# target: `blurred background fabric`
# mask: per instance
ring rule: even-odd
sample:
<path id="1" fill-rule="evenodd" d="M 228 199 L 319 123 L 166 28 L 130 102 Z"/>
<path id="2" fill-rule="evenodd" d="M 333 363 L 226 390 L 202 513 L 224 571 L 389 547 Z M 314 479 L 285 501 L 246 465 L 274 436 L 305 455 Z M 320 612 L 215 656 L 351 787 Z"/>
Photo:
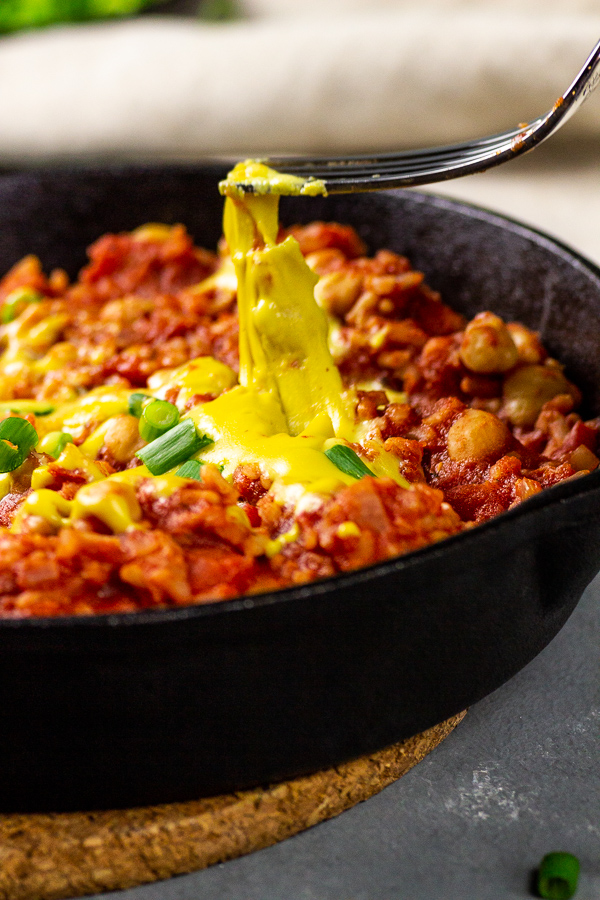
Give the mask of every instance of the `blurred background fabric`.
<path id="1" fill-rule="evenodd" d="M 51 27 L 0 36 L 0 164 L 6 166 L 97 160 L 191 160 L 204 158 L 260 156 L 273 152 L 345 153 L 434 145 L 493 133 L 533 118 L 547 110 L 575 76 L 600 35 L 599 0 L 398 0 L 230 0 L 224 6 L 232 21 L 214 22 L 198 18 L 209 0 L 170 0 L 135 18 Z M 485 174 L 435 186 L 435 190 L 484 203 L 555 232 L 600 262 L 600 89 L 549 143 L 531 155 Z"/>

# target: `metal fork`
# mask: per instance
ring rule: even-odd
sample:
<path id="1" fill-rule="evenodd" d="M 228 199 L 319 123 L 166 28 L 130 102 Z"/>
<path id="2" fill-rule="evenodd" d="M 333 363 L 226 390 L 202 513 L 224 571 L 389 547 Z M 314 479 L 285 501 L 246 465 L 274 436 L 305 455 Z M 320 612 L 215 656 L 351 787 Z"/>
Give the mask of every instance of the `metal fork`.
<path id="1" fill-rule="evenodd" d="M 447 146 L 405 151 L 374 156 L 358 155 L 343 157 L 272 157 L 263 161 L 280 172 L 299 176 L 308 180 L 318 179 L 324 183 L 327 193 L 355 192 L 413 186 L 451 179 L 491 168 L 531 150 L 555 132 L 581 105 L 600 82 L 600 40 L 594 48 L 583 67 L 566 92 L 560 96 L 550 111 L 529 123 L 492 136 Z M 241 190 L 252 191 L 252 184 L 240 184 Z M 287 192 L 276 188 L 277 193 Z"/>

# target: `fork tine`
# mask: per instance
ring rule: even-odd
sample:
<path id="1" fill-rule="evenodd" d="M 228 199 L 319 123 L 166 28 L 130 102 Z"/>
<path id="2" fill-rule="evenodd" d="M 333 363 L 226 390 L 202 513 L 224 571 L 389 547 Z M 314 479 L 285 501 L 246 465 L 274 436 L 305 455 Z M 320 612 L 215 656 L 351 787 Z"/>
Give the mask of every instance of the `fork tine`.
<path id="1" fill-rule="evenodd" d="M 413 186 L 447 180 L 490 168 L 533 148 L 552 132 L 556 126 L 553 121 L 553 110 L 545 117 L 541 117 L 528 125 L 474 141 L 414 152 L 406 151 L 395 154 L 387 154 L 382 158 L 354 157 L 347 159 L 328 159 L 323 166 L 283 166 L 282 170 L 291 174 L 323 181 L 329 193 L 361 191 Z"/>
<path id="2" fill-rule="evenodd" d="M 322 181 L 329 193 L 380 189 L 438 182 L 495 166 L 535 146 L 544 137 L 541 132 L 544 121 L 540 119 L 525 128 L 513 129 L 491 137 L 464 143 L 419 151 L 407 151 L 375 157 L 325 158 L 321 161 L 301 159 L 300 164 L 281 164 L 277 161 L 269 160 L 269 164 L 289 174 Z"/>
<path id="3" fill-rule="evenodd" d="M 416 167 L 422 168 L 444 164 L 451 164 L 456 160 L 471 161 L 477 159 L 483 159 L 490 155 L 511 147 L 515 139 L 521 132 L 517 131 L 514 137 L 511 133 L 508 138 L 503 135 L 495 142 L 488 142 L 486 147 L 477 142 L 467 145 L 448 146 L 439 148 L 434 151 L 415 153 L 409 152 L 397 154 L 386 158 L 342 160 L 310 167 L 284 166 L 285 171 L 292 174 L 326 178 L 346 175 L 350 176 L 370 173 L 376 171 L 383 172 L 402 171 Z"/>
<path id="4" fill-rule="evenodd" d="M 287 172 L 324 181 L 328 190 L 357 181 L 363 182 L 379 179 L 381 183 L 387 183 L 392 179 L 409 179 L 419 175 L 423 177 L 422 183 L 437 173 L 446 172 L 455 173 L 457 168 L 467 169 L 478 168 L 486 161 L 503 161 L 506 155 L 510 155 L 515 152 L 511 141 L 503 141 L 485 148 L 473 146 L 466 153 L 464 149 L 447 148 L 444 154 L 415 157 L 410 154 L 383 162 L 377 161 L 346 166 L 342 165 L 338 166 L 297 170 L 290 167 Z M 453 174 L 445 177 L 457 177 Z"/>
<path id="5" fill-rule="evenodd" d="M 462 153 L 456 153 L 441 160 L 432 159 L 424 163 L 420 160 L 408 159 L 395 166 L 390 165 L 384 169 L 373 167 L 358 168 L 349 170 L 336 169 L 333 173 L 325 171 L 313 175 L 324 182 L 328 193 L 374 190 L 413 186 L 447 180 L 483 170 L 499 164 L 520 152 L 509 142 L 505 142 L 497 147 L 492 146 L 469 155 Z"/>
<path id="6" fill-rule="evenodd" d="M 314 170 L 321 172 L 334 172 L 338 169 L 349 171 L 367 166 L 378 167 L 392 167 L 405 160 L 418 160 L 424 163 L 430 160 L 442 159 L 450 156 L 474 153 L 516 139 L 523 131 L 523 126 L 493 135 L 449 145 L 427 148 L 413 149 L 376 155 L 352 155 L 344 157 L 269 157 L 266 161 L 269 166 L 291 174 L 312 175 Z"/>
<path id="7" fill-rule="evenodd" d="M 530 123 L 490 136 L 446 146 L 372 155 L 353 155 L 346 157 L 272 157 L 262 161 L 283 173 L 323 182 L 328 193 L 348 192 L 410 186 L 437 182 L 488 169 L 532 149 L 548 137 L 566 121 L 600 82 L 600 41 L 598 41 L 582 68 L 568 89 L 556 102 L 549 112 Z M 254 191 L 252 182 L 238 185 L 245 191 Z"/>

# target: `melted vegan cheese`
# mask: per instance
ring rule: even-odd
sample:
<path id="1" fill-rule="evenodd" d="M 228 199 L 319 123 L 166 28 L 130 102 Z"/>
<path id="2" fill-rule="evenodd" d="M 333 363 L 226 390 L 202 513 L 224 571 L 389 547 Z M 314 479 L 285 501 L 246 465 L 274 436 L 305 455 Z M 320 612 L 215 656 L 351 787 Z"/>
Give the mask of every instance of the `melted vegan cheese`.
<path id="1" fill-rule="evenodd" d="M 127 412 L 129 400 L 132 390 L 127 388 L 117 388 L 110 386 L 103 386 L 93 389 L 83 396 L 76 399 L 59 404 L 53 412 L 38 420 L 38 432 L 40 437 L 52 431 L 63 430 L 69 433 L 77 441 L 89 432 L 90 428 L 95 428 L 115 416 Z"/>
<path id="2" fill-rule="evenodd" d="M 296 241 L 290 236 L 278 244 L 278 195 L 291 176 L 280 176 L 262 164 L 251 162 L 239 163 L 219 187 L 225 195 L 224 230 L 237 276 L 240 329 L 240 387 L 191 413 L 197 424 L 215 439 L 214 449 L 203 452 L 203 458 L 218 457 L 222 446 L 230 471 L 241 461 L 257 462 L 269 477 L 303 485 L 309 490 L 330 493 L 341 483 L 351 483 L 354 479 L 341 473 L 322 452 L 337 441 L 352 442 L 358 439 L 353 415 L 356 398 L 353 391 L 345 391 L 328 344 L 329 323 L 313 294 L 318 279 L 307 264 Z M 380 445 L 372 447 L 371 466 L 375 474 L 388 475 L 405 487 L 409 485 L 399 473 L 397 459 Z M 245 195 L 240 192 L 239 183 L 258 185 L 261 189 Z M 271 181 L 278 189 L 267 193 L 261 187 Z"/>
<path id="3" fill-rule="evenodd" d="M 199 429 L 213 438 L 214 443 L 199 455 L 204 460 L 222 465 L 225 477 L 232 475 L 236 467 L 243 463 L 256 463 L 267 477 L 274 481 L 280 480 L 286 484 L 300 484 L 311 490 L 331 493 L 341 484 L 354 482 L 353 478 L 342 473 L 323 453 L 325 442 L 334 435 L 328 415 L 314 418 L 305 432 L 292 436 L 285 430 L 286 422 L 276 396 L 268 391 L 259 391 L 238 386 L 210 403 L 204 404 L 192 410 L 190 414 Z"/>
<path id="4" fill-rule="evenodd" d="M 306 179 L 278 172 L 255 160 L 247 160 L 236 165 L 228 175 L 226 180 L 220 183 L 219 188 L 222 194 L 231 197 L 236 197 L 244 203 L 250 194 L 261 196 L 269 195 L 304 196 L 328 195 L 324 182 L 310 177 Z"/>
<path id="5" fill-rule="evenodd" d="M 173 397 L 184 418 L 190 417 L 200 433 L 208 435 L 214 443 L 195 454 L 199 460 L 218 464 L 228 479 L 240 464 L 254 463 L 272 483 L 273 496 L 298 510 L 356 480 L 338 469 L 323 452 L 336 443 L 361 442 L 369 451 L 369 466 L 375 475 L 387 475 L 406 488 L 411 487 L 399 473 L 398 460 L 355 423 L 356 392 L 345 389 L 329 348 L 327 316 L 315 300 L 314 289 L 318 279 L 307 264 L 296 241 L 291 236 L 278 243 L 278 194 L 324 194 L 324 185 L 281 175 L 256 162 L 245 162 L 235 167 L 220 188 L 225 195 L 224 229 L 231 256 L 199 289 L 221 277 L 230 285 L 236 280 L 240 329 L 240 383 L 232 369 L 210 357 L 200 357 L 174 369 L 162 370 L 149 377 L 147 394 L 160 399 Z M 172 472 L 155 478 L 144 465 L 107 476 L 94 460 L 114 419 L 127 411 L 132 389 L 106 386 L 90 390 L 86 395 L 57 405 L 35 421 L 40 436 L 64 429 L 78 444 L 68 443 L 55 463 L 84 475 L 86 482 L 71 501 L 45 486 L 53 480 L 46 465 L 33 471 L 32 488 L 12 523 L 11 531 L 21 532 L 25 516 L 39 516 L 56 528 L 92 514 L 116 533 L 136 528 L 142 516 L 134 488 L 143 479 L 151 479 L 155 492 L 166 497 L 186 482 Z M 30 311 L 3 328 L 8 348 L 0 363 L 0 374 L 10 376 L 11 365 L 40 365 L 32 357 L 32 348 L 62 327 L 56 316 L 33 321 Z M 298 535 L 296 527 L 266 549 L 269 556 Z M 185 411 L 196 395 L 216 396 Z"/>
<path id="6" fill-rule="evenodd" d="M 148 380 L 148 387 L 153 396 L 159 399 L 164 399 L 174 389 L 179 390 L 175 402 L 180 410 L 185 409 L 189 401 L 193 400 L 194 396 L 206 394 L 218 395 L 237 384 L 237 375 L 230 367 L 211 357 L 206 356 L 194 359 L 174 369 L 163 369 L 153 374 Z"/>

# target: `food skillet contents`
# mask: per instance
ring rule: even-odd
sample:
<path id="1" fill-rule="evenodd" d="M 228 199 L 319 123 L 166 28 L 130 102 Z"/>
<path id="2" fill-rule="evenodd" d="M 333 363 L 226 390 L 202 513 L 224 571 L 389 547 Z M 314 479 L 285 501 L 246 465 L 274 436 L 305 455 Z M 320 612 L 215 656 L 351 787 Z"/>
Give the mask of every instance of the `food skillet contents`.
<path id="1" fill-rule="evenodd" d="M 115 612 L 202 603 L 299 584 L 354 569 L 431 544 L 499 514 L 548 487 L 598 467 L 598 420 L 584 422 L 575 411 L 581 395 L 529 329 L 484 311 L 468 322 L 446 306 L 404 257 L 383 249 L 370 258 L 357 234 L 347 225 L 320 222 L 280 230 L 277 224 L 277 196 L 238 193 L 236 171 L 225 187 L 225 237 L 217 254 L 196 248 L 182 226 L 146 225 L 129 234 L 103 235 L 89 250 L 90 261 L 72 285 L 62 270 L 43 275 L 38 259 L 26 256 L 0 282 L 0 594 L 0 616 L 22 617 Z M 265 167 L 253 167 L 249 174 L 271 177 Z"/>

